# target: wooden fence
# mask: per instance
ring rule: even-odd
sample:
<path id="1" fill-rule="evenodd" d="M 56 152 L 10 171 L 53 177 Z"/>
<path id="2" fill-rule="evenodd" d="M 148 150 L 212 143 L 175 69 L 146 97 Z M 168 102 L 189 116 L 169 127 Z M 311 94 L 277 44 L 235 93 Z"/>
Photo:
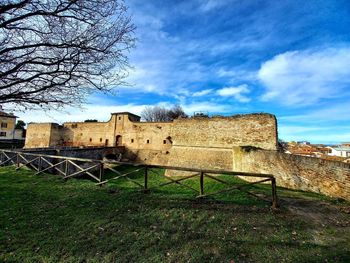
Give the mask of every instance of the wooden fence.
<path id="1" fill-rule="evenodd" d="M 148 192 L 153 189 L 172 184 L 176 184 L 191 190 L 195 193 L 197 198 L 203 198 L 234 190 L 238 190 L 253 196 L 258 199 L 267 200 L 258 195 L 247 190 L 246 188 L 253 185 L 262 183 L 271 182 L 271 188 L 272 198 L 271 202 L 273 209 L 278 206 L 276 186 L 276 181 L 273 175 L 267 174 L 238 172 L 222 170 L 210 170 L 180 167 L 152 165 L 129 163 L 114 161 L 106 161 L 91 159 L 80 158 L 61 156 L 29 153 L 18 151 L 0 150 L 0 166 L 15 165 L 17 170 L 24 166 L 28 167 L 36 171 L 37 175 L 45 172 L 50 173 L 59 174 L 66 180 L 70 178 L 85 175 L 90 177 L 95 180 L 97 185 L 104 185 L 113 180 L 117 180 L 123 178 L 133 183 L 143 191 Z M 153 187 L 148 187 L 148 178 L 157 172 L 158 169 L 163 169 L 177 171 L 190 172 L 193 174 L 179 177 L 174 177 L 166 176 L 162 174 L 157 174 L 165 177 L 168 181 Z M 260 178 L 256 181 L 238 185 L 233 185 L 221 179 L 218 175 L 226 175 L 244 177 L 249 177 Z M 204 188 L 206 177 L 229 187 L 215 192 L 205 193 Z M 183 181 L 196 177 L 199 179 L 199 190 L 183 183 Z M 143 170 L 144 182 L 140 183 L 128 176 Z M 122 173 L 114 168 L 119 165 L 128 165 L 134 168 L 130 171 Z M 107 179 L 103 176 L 107 169 L 117 176 Z"/>

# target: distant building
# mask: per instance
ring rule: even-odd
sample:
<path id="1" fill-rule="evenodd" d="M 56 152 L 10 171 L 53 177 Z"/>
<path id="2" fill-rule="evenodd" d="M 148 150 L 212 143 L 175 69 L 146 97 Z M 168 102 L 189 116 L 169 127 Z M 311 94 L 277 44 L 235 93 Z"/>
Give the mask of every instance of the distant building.
<path id="1" fill-rule="evenodd" d="M 332 156 L 345 157 L 350 157 L 350 146 L 340 146 L 336 147 L 328 147 L 331 151 L 332 152 L 328 154 Z"/>
<path id="2" fill-rule="evenodd" d="M 25 139 L 25 129 L 16 129 L 16 120 L 18 117 L 11 113 L 7 113 L 3 110 L 1 106 L 0 107 L 0 141 L 5 142 L 11 143 L 14 141 L 24 141 Z"/>
<path id="3" fill-rule="evenodd" d="M 310 142 L 306 141 L 298 141 L 297 144 L 306 145 L 310 145 Z"/>
<path id="4" fill-rule="evenodd" d="M 3 111 L 1 107 L 0 108 L 0 140 L 13 140 L 17 138 L 14 138 L 20 135 L 19 132 L 15 132 L 16 118 L 18 117 L 11 113 L 7 113 Z"/>

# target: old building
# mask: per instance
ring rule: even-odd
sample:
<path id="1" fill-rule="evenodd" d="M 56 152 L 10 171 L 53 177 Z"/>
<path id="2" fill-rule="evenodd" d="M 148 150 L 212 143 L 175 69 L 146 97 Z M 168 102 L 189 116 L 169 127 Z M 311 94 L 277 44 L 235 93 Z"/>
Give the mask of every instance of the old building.
<path id="1" fill-rule="evenodd" d="M 33 123 L 28 125 L 25 148 L 31 148 L 61 146 L 123 146 L 126 150 L 125 156 L 130 159 L 155 164 L 167 164 L 170 159 L 180 165 L 180 159 L 185 159 L 194 154 L 201 157 L 200 163 L 208 163 L 207 158 L 211 159 L 210 163 L 216 163 L 215 167 L 231 168 L 232 163 L 230 159 L 232 154 L 226 154 L 235 146 L 253 146 L 269 150 L 277 150 L 277 128 L 275 115 L 267 114 L 255 114 L 239 115 L 228 117 L 200 117 L 185 119 L 178 119 L 171 122 L 140 122 L 139 116 L 126 112 L 112 113 L 110 120 L 106 122 L 68 122 L 61 125 L 50 123 Z M 178 158 L 179 154 L 184 158 Z"/>
<path id="2" fill-rule="evenodd" d="M 17 116 L 11 113 L 7 113 L 3 111 L 1 107 L 0 108 L 0 141 L 1 141 L 24 140 L 23 133 L 22 129 L 15 129 Z"/>
<path id="3" fill-rule="evenodd" d="M 119 146 L 124 149 L 123 157 L 133 161 L 148 164 L 165 165 L 205 169 L 225 170 L 271 174 L 276 178 L 278 185 L 289 188 L 315 192 L 350 200 L 349 178 L 350 174 L 350 164 L 310 157 L 284 153 L 277 150 L 277 122 L 275 116 L 270 114 L 250 114 L 227 117 L 218 116 L 210 118 L 203 116 L 184 119 L 178 119 L 172 122 L 140 122 L 140 117 L 127 112 L 112 113 L 110 120 L 106 122 L 69 122 L 62 125 L 50 123 L 33 123 L 28 125 L 25 148 L 64 146 L 75 146 L 79 147 L 98 146 Z"/>

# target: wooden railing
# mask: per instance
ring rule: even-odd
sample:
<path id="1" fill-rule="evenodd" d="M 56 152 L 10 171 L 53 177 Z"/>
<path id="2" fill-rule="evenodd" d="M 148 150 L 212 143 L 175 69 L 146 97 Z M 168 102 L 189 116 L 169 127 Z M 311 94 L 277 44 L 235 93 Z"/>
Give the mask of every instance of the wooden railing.
<path id="1" fill-rule="evenodd" d="M 245 189 L 249 186 L 269 182 L 271 182 L 272 198 L 271 203 L 273 208 L 278 207 L 276 184 L 276 180 L 273 175 L 268 174 L 240 172 L 223 170 L 214 170 L 167 166 L 139 164 L 114 161 L 109 160 L 107 161 L 63 156 L 39 154 L 35 153 L 29 153 L 18 151 L 0 150 L 0 166 L 15 165 L 17 170 L 24 166 L 28 167 L 36 171 L 36 175 L 45 172 L 59 174 L 66 180 L 70 178 L 82 175 L 87 175 L 97 182 L 96 184 L 101 186 L 106 184 L 113 180 L 124 178 L 138 186 L 142 191 L 147 192 L 157 188 L 172 184 L 176 184 L 191 190 L 195 193 L 197 198 L 203 198 L 234 190 L 238 190 L 253 196 L 258 199 L 268 200 Z M 234 185 L 221 179 L 218 175 L 226 175 L 244 177 L 250 177 L 261 178 L 257 181 L 238 185 Z M 206 193 L 204 190 L 205 178 L 209 178 L 216 181 L 229 187 L 215 192 Z M 168 181 L 153 187 L 148 187 L 148 178 L 154 174 L 165 177 Z M 190 172 L 193 174 L 177 177 L 166 176 L 162 173 L 158 173 L 159 169 L 165 169 L 171 171 L 177 171 Z M 196 189 L 189 185 L 183 184 L 183 181 L 197 177 L 199 178 L 199 189 Z M 129 177 L 131 175 L 143 170 L 144 180 L 142 184 Z M 127 165 L 131 166 L 133 170 L 125 172 L 118 171 L 114 166 Z M 107 169 L 117 176 L 108 179 L 104 177 L 104 174 Z"/>

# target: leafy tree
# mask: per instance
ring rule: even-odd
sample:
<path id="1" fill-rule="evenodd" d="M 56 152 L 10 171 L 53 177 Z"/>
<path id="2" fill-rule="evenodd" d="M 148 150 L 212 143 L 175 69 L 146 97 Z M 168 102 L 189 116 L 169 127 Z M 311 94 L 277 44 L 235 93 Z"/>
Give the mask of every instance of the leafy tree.
<path id="1" fill-rule="evenodd" d="M 26 123 L 24 121 L 20 120 L 18 120 L 15 126 L 15 129 L 25 129 L 25 127 Z"/>
<path id="2" fill-rule="evenodd" d="M 105 92 L 110 91 L 112 87 L 123 84 L 129 67 L 127 53 L 134 44 L 133 32 L 135 28 L 127 14 L 127 9 L 121 0 L 1 0 L 0 5 L 0 104 L 8 103 L 17 108 L 59 108 L 65 105 L 77 106 L 84 102 L 86 95 L 97 90 Z"/>
<path id="3" fill-rule="evenodd" d="M 165 107 L 155 106 L 153 107 L 149 106 L 145 107 L 143 111 L 141 112 L 141 116 L 144 121 L 153 122 L 162 122 L 173 121 L 174 119 L 181 118 L 186 118 L 188 117 L 183 110 L 181 106 L 177 105 L 170 109 L 163 108 Z"/>

